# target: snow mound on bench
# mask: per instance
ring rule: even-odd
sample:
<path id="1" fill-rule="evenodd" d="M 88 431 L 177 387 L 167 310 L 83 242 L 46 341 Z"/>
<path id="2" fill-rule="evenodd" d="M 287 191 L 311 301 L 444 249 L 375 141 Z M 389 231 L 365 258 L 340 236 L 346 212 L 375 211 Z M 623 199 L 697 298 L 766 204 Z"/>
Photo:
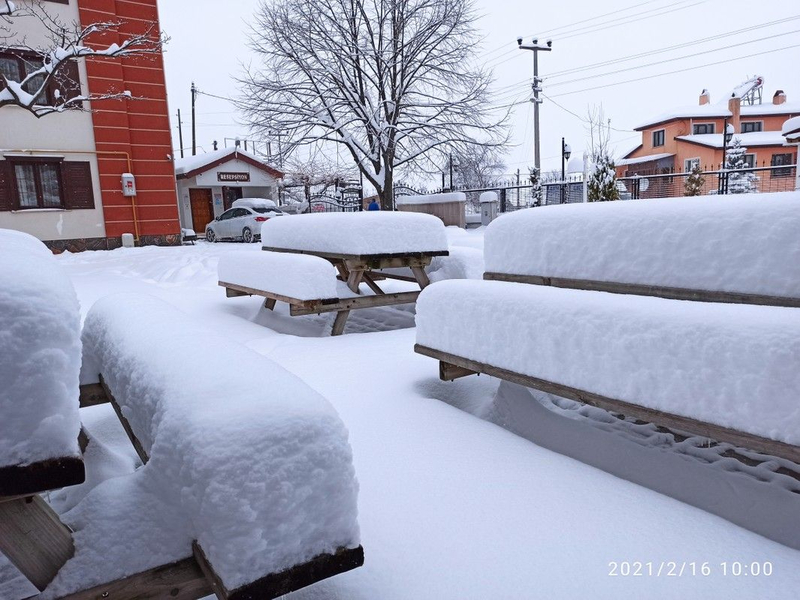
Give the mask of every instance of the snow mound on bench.
<path id="1" fill-rule="evenodd" d="M 793 444 L 800 442 L 800 309 L 743 305 L 701 303 L 503 282 L 454 280 L 432 284 L 421 293 L 416 306 L 417 343 L 486 364 L 622 400 Z"/>
<path id="2" fill-rule="evenodd" d="M 256 253 L 248 252 L 240 252 L 223 255 L 220 259 L 218 267 L 219 282 L 230 283 L 302 300 L 327 299 L 337 297 L 336 286 L 336 268 L 328 261 L 317 256 L 265 251 Z"/>
<path id="3" fill-rule="evenodd" d="M 299 215 L 290 219 L 272 219 L 264 223 L 261 231 L 263 247 L 352 255 L 399 254 L 422 252 L 446 251 L 448 247 L 444 223 L 438 218 L 428 214 L 372 211 L 353 213 L 323 213 Z"/>
<path id="4" fill-rule="evenodd" d="M 79 387 L 78 382 L 81 360 L 80 323 L 79 305 L 72 283 L 56 262 L 52 254 L 38 239 L 20 232 L 0 229 L 0 358 L 0 467 L 29 464 L 54 458 L 80 456 L 77 440 L 80 427 L 78 412 Z"/>
<path id="5" fill-rule="evenodd" d="M 196 539 L 229 590 L 343 547 L 356 547 L 359 542 L 356 499 L 358 490 L 346 428 L 329 402 L 299 379 L 272 362 L 231 341 L 200 326 L 173 307 L 147 295 L 115 295 L 96 302 L 86 318 L 83 339 L 89 364 L 96 364 L 150 458 L 144 469 L 149 473 L 151 488 L 168 504 L 180 507 L 191 527 L 186 539 Z"/>
<path id="6" fill-rule="evenodd" d="M 711 197 L 680 198 L 551 206 L 504 215 L 488 226 L 485 237 L 486 272 L 568 278 L 792 297 L 800 296 L 800 192 L 782 193 Z"/>

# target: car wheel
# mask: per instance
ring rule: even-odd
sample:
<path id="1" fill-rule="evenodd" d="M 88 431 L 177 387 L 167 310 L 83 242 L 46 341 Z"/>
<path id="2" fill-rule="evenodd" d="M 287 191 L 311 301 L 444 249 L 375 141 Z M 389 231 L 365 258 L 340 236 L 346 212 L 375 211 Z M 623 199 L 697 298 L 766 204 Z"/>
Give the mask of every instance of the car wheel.
<path id="1" fill-rule="evenodd" d="M 216 236 L 213 230 L 211 229 L 207 229 L 206 232 L 206 241 L 212 243 L 216 242 L 217 240 Z"/>
<path id="2" fill-rule="evenodd" d="M 248 243 L 254 242 L 253 241 L 253 235 L 251 229 L 247 227 L 245 227 L 242 232 L 242 238 L 243 242 Z"/>

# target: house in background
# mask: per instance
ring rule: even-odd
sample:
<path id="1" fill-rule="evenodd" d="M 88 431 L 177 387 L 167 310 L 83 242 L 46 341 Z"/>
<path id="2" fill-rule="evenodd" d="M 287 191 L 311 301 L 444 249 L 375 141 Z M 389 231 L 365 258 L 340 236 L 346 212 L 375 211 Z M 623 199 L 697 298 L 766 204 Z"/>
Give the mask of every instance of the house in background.
<path id="1" fill-rule="evenodd" d="M 266 163 L 256 156 L 237 147 L 230 147 L 203 154 L 175 160 L 175 173 L 180 201 L 180 220 L 182 228 L 193 229 L 202 237 L 206 225 L 223 212 L 231 207 L 234 200 L 244 197 L 258 197 L 278 201 L 278 186 L 284 174 Z"/>
<path id="2" fill-rule="evenodd" d="M 723 161 L 725 125 L 731 124 L 735 136 L 747 150 L 746 161 L 748 165 L 761 167 L 795 165 L 797 161 L 797 148 L 786 144 L 780 130 L 785 120 L 800 114 L 800 103 L 788 103 L 783 90 L 776 91 L 770 104 L 760 104 L 761 78 L 755 78 L 738 87 L 723 102 L 712 104 L 707 90 L 703 90 L 698 105 L 676 109 L 647 121 L 634 129 L 642 133 L 642 143 L 616 162 L 617 176 L 650 175 L 675 172 L 689 172 L 698 164 L 705 172 L 719 169 Z M 792 169 L 775 169 L 762 176 L 766 178 L 792 177 Z"/>
<path id="3" fill-rule="evenodd" d="M 68 111 L 38 118 L 15 106 L 0 107 L 0 227 L 20 230 L 36 236 L 55 250 L 109 249 L 120 246 L 122 233 L 133 233 L 141 244 L 180 244 L 178 209 L 172 157 L 172 147 L 162 54 L 147 57 L 70 62 L 65 83 L 47 92 L 51 96 L 74 97 L 81 94 L 130 91 L 135 100 L 94 102 L 91 112 Z M 64 23 L 79 22 L 84 27 L 95 22 L 121 21 L 119 40 L 105 34 L 101 44 L 122 43 L 125 34 L 144 33 L 151 24 L 158 28 L 157 0 L 57 0 L 42 3 L 45 9 Z M 22 18 L 13 21 L 13 39 L 4 38 L 0 47 L 0 71 L 16 81 L 34 66 L 35 53 L 16 49 L 16 45 L 33 47 L 49 45 L 42 23 L 36 19 Z M 134 174 L 128 194 L 123 194 L 123 175 Z"/>

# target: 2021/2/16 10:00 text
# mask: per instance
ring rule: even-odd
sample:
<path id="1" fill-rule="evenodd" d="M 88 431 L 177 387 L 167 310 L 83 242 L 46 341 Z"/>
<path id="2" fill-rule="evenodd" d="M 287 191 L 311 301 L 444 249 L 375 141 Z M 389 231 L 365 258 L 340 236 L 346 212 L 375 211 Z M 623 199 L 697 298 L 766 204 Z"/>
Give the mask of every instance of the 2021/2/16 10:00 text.
<path id="1" fill-rule="evenodd" d="M 609 561 L 608 566 L 608 575 L 615 577 L 690 577 L 698 576 L 705 577 L 716 575 L 738 577 L 742 576 L 769 577 L 773 572 L 773 566 L 771 562 L 767 561 L 760 562 L 726 561 L 716 563 L 691 561 Z"/>

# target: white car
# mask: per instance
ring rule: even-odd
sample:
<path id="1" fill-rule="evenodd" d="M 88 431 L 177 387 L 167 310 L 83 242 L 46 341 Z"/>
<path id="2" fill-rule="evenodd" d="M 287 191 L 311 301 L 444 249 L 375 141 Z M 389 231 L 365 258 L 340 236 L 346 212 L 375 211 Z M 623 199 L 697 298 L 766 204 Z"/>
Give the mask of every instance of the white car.
<path id="1" fill-rule="evenodd" d="M 279 217 L 284 215 L 271 200 L 260 198 L 242 198 L 233 202 L 232 207 L 223 213 L 212 222 L 206 225 L 205 234 L 207 242 L 215 242 L 223 240 L 239 240 L 248 243 L 260 240 L 261 225 L 271 218 Z"/>

